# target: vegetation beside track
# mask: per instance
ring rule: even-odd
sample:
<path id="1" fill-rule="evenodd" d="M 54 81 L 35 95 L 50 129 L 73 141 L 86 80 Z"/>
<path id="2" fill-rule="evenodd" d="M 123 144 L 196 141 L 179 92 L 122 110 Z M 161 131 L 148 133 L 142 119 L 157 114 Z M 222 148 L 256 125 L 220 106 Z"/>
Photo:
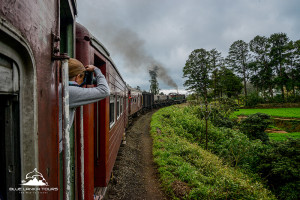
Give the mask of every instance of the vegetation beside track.
<path id="1" fill-rule="evenodd" d="M 246 164 L 247 154 L 255 154 L 254 150 L 262 144 L 258 141 L 252 143 L 244 134 L 228 129 L 219 129 L 209 125 L 209 151 L 204 150 L 204 122 L 196 117 L 194 108 L 186 107 L 171 106 L 160 110 L 153 115 L 151 125 L 151 134 L 153 138 L 153 150 L 154 160 L 158 166 L 158 170 L 164 187 L 173 199 L 275 199 L 271 192 L 261 183 L 261 179 L 256 174 L 246 173 L 245 169 L 236 166 Z M 225 142 L 221 142 L 224 138 L 228 138 Z M 223 157 L 219 157 L 215 154 L 223 155 Z M 229 151 L 224 152 L 225 148 Z"/>

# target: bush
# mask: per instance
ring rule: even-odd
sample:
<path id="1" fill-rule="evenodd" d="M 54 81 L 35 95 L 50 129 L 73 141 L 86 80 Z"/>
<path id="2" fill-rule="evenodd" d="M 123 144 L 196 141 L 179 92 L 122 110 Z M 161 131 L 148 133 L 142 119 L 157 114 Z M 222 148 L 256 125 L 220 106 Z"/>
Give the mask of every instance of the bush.
<path id="1" fill-rule="evenodd" d="M 238 106 L 234 99 L 228 98 L 222 98 L 216 102 L 212 102 L 212 103 L 208 105 L 208 109 L 209 113 L 208 119 L 212 122 L 214 126 L 231 128 L 234 126 L 234 122 L 229 118 L 232 113 L 238 109 Z M 200 119 L 205 119 L 206 106 L 203 103 L 202 105 L 194 107 L 193 108 L 193 113 Z"/>
<path id="2" fill-rule="evenodd" d="M 211 120 L 214 126 L 220 127 L 233 128 L 234 124 L 234 122 L 229 118 L 232 113 L 238 109 L 238 106 L 235 100 L 231 98 L 224 98 L 220 99 L 219 103 L 214 105 L 212 108 L 211 112 L 211 116 L 210 120 Z"/>
<path id="3" fill-rule="evenodd" d="M 293 95 L 287 97 L 287 102 L 291 103 L 295 103 L 300 102 L 300 96 L 298 95 L 295 96 Z"/>
<path id="4" fill-rule="evenodd" d="M 216 115 L 212 120 L 214 126 L 220 127 L 233 128 L 234 124 L 234 122 L 230 119 L 227 117 L 225 117 L 221 115 Z"/>
<path id="5" fill-rule="evenodd" d="M 258 152 L 258 156 L 260 157 L 260 162 L 257 166 L 257 171 L 266 179 L 276 195 L 280 199 L 298 199 L 300 196 L 300 172 L 299 168 L 300 158 L 300 139 L 291 139 L 291 138 L 285 141 L 271 141 L 267 147 L 264 151 Z"/>
<path id="6" fill-rule="evenodd" d="M 274 103 L 284 103 L 285 101 L 282 96 L 281 94 L 278 94 L 274 96 L 272 100 L 271 98 L 271 102 Z"/>
<path id="7" fill-rule="evenodd" d="M 247 135 L 250 139 L 254 140 L 255 139 L 259 139 L 264 142 L 268 141 L 269 139 L 268 135 L 264 132 L 271 123 L 269 115 L 262 113 L 257 113 L 255 114 L 249 115 L 247 118 L 242 120 L 240 126 L 240 131 Z"/>
<path id="8" fill-rule="evenodd" d="M 245 106 L 249 107 L 253 107 L 257 105 L 257 104 L 264 103 L 264 99 L 257 94 L 259 93 L 251 93 L 245 100 Z"/>

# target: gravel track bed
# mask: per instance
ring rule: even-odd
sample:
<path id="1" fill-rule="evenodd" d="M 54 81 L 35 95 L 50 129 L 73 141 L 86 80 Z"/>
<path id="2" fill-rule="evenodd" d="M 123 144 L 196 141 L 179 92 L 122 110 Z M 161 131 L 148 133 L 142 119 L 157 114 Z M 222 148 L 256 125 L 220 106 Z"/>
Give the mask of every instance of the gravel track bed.
<path id="1" fill-rule="evenodd" d="M 118 200 L 122 199 L 135 200 L 161 200 L 168 199 L 161 189 L 156 167 L 153 161 L 152 148 L 152 139 L 149 132 L 151 117 L 155 111 L 151 111 L 135 119 L 132 124 L 126 132 L 126 144 L 121 146 L 116 163 L 113 170 L 113 175 L 108 188 L 105 198 L 107 200 Z"/>

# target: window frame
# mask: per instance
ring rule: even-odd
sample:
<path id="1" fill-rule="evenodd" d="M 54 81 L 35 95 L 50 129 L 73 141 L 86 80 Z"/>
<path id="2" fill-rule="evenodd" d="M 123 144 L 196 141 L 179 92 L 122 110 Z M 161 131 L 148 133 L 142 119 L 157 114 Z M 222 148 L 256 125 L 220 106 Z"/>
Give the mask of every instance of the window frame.
<path id="1" fill-rule="evenodd" d="M 115 115 L 116 117 L 116 111 L 115 106 L 116 108 L 115 103 L 116 105 L 115 99 L 115 95 L 110 95 L 109 100 L 109 125 L 110 129 L 113 127 L 116 121 Z M 114 111 L 112 112 L 111 111 L 111 103 L 113 103 Z M 111 121 L 111 113 L 114 113 L 113 114 L 113 121 Z"/>
<path id="2" fill-rule="evenodd" d="M 117 95 L 116 104 L 116 113 L 117 121 L 119 119 L 121 115 L 120 112 L 120 97 L 121 96 Z"/>
<path id="3" fill-rule="evenodd" d="M 123 99 L 125 98 L 121 97 L 120 97 L 120 115 L 124 114 L 123 113 L 123 111 L 124 107 L 123 109 L 124 105 L 123 106 L 124 103 Z"/>

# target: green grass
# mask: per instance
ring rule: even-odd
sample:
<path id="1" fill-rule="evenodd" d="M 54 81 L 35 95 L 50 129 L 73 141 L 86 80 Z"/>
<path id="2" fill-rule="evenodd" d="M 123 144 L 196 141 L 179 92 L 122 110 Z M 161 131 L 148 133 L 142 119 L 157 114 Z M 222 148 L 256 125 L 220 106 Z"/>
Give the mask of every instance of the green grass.
<path id="1" fill-rule="evenodd" d="M 276 141 L 280 141 L 287 140 L 288 137 L 295 139 L 300 139 L 300 132 L 295 132 L 291 133 L 268 133 L 269 138 Z"/>
<path id="2" fill-rule="evenodd" d="M 270 109 L 239 109 L 239 111 L 234 112 L 235 117 L 236 116 L 241 115 L 248 115 L 258 113 L 258 112 L 267 114 L 274 117 L 278 117 L 295 118 L 300 118 L 300 108 L 274 108 Z"/>

